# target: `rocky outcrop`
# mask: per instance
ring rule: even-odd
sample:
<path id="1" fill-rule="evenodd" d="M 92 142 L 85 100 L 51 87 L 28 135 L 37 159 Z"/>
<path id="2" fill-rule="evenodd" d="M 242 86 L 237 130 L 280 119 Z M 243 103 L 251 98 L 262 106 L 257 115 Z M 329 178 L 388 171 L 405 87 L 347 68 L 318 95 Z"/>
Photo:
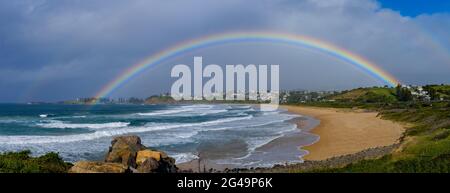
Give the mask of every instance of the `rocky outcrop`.
<path id="1" fill-rule="evenodd" d="M 129 170 L 127 166 L 122 164 L 116 163 L 97 162 L 93 161 L 78 161 L 80 162 L 76 162 L 69 170 L 69 173 L 127 173 Z"/>
<path id="2" fill-rule="evenodd" d="M 81 161 L 76 163 L 70 170 L 71 173 L 124 173 L 128 172 L 135 173 L 175 173 L 178 169 L 175 164 L 175 160 L 163 152 L 150 149 L 141 144 L 141 139 L 137 136 L 120 136 L 114 138 L 111 143 L 111 146 L 105 158 L 104 162 L 97 162 Z"/>

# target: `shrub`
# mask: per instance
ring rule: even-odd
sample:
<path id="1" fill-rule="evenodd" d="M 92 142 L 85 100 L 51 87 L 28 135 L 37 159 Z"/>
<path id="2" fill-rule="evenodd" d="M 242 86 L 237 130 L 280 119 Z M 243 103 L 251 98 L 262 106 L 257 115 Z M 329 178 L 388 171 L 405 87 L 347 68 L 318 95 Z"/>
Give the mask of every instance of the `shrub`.
<path id="1" fill-rule="evenodd" d="M 24 151 L 16 152 L 8 152 L 0 154 L 0 173 L 65 173 L 71 166 L 71 164 L 65 162 L 61 159 L 57 153 L 51 152 L 39 157 L 31 157 L 30 154 L 31 153 L 28 149 Z"/>

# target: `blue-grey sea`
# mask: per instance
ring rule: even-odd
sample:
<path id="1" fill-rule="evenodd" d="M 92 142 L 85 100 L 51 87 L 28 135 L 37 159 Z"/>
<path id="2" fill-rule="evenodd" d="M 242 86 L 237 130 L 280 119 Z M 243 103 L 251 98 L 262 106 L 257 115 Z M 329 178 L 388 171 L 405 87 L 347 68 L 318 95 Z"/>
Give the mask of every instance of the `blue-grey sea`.
<path id="1" fill-rule="evenodd" d="M 305 152 L 301 151 L 287 152 L 289 157 L 280 156 L 266 160 L 260 157 L 249 160 L 257 149 L 276 139 L 302 132 L 291 120 L 300 116 L 287 113 L 282 109 L 270 112 L 263 112 L 250 105 L 201 104 L 191 105 L 93 105 L 25 104 L 0 104 L 0 152 L 28 149 L 35 155 L 40 155 L 50 151 L 59 152 L 65 161 L 92 160 L 101 160 L 110 146 L 111 139 L 116 135 L 133 134 L 140 136 L 144 145 L 165 151 L 176 159 L 178 164 L 195 159 L 200 155 L 204 154 L 213 159 L 220 160 L 225 164 L 237 164 L 241 166 L 265 166 L 282 162 L 297 161 Z M 317 139 L 311 138 L 305 138 L 305 144 Z"/>

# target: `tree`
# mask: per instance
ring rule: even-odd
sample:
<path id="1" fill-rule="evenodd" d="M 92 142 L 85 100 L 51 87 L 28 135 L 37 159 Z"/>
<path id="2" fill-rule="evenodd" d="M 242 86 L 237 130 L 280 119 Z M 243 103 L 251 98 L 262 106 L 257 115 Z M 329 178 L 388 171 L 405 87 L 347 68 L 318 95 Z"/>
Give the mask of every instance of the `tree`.
<path id="1" fill-rule="evenodd" d="M 399 84 L 398 86 L 397 84 L 396 91 L 396 95 L 398 100 L 401 101 L 410 101 L 414 98 L 413 97 L 409 89 L 405 87 L 403 87 Z"/>

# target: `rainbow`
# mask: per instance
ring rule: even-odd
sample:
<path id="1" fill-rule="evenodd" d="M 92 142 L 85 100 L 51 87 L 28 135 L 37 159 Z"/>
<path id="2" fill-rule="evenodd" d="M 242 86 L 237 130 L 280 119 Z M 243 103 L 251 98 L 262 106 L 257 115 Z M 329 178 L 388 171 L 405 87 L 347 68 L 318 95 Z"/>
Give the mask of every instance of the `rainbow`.
<path id="1" fill-rule="evenodd" d="M 265 42 L 291 45 L 316 50 L 336 58 L 353 65 L 361 69 L 370 75 L 391 86 L 396 86 L 399 82 L 397 79 L 373 63 L 364 58 L 332 44 L 310 37 L 300 35 L 274 32 L 258 32 L 231 32 L 207 36 L 182 42 L 174 46 L 153 55 L 152 55 L 138 63 L 133 65 L 116 77 L 100 90 L 95 96 L 96 99 L 107 97 L 109 95 L 115 90 L 140 73 L 149 68 L 172 58 L 194 50 L 218 45 L 234 43 L 249 42 Z"/>

